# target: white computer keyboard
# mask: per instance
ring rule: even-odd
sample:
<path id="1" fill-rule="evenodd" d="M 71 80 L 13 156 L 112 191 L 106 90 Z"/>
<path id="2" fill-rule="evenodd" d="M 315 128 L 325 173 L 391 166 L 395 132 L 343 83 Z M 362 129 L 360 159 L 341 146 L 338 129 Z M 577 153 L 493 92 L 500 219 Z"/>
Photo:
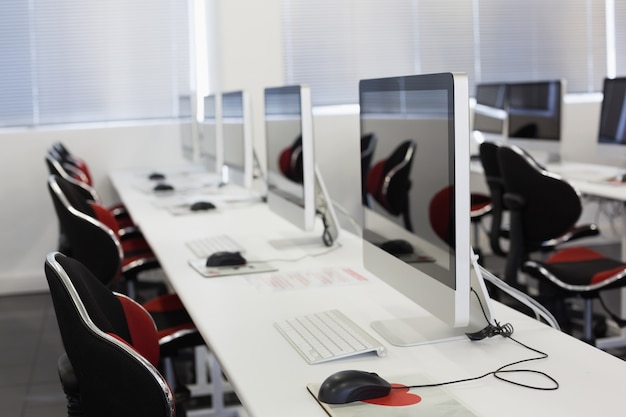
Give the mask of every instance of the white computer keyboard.
<path id="1" fill-rule="evenodd" d="M 330 310 L 322 312 L 305 315 L 290 319 L 276 322 L 275 326 L 280 332 L 305 359 L 309 364 L 315 364 L 369 352 L 374 352 L 380 356 L 386 355 L 386 349 L 381 343 L 371 336 L 338 310 Z"/>
<path id="2" fill-rule="evenodd" d="M 205 258 L 214 253 L 224 251 L 245 253 L 245 249 L 233 238 L 228 235 L 224 234 L 222 235 L 218 235 L 187 241 L 186 244 L 191 251 L 199 258 Z"/>

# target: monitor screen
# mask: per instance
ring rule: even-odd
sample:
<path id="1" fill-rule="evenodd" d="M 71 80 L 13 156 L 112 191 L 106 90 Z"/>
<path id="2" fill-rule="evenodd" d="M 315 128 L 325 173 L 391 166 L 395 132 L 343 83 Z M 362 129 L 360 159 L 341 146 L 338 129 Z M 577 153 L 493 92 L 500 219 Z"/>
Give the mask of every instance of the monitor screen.
<path id="1" fill-rule="evenodd" d="M 432 314 L 426 321 L 432 323 L 412 326 L 410 331 L 400 331 L 393 325 L 375 323 L 374 328 L 393 344 L 415 344 L 441 338 L 426 334 L 432 329 L 434 333 L 463 334 L 470 322 L 470 275 L 469 158 L 469 101 L 467 77 L 463 74 L 446 73 L 364 80 L 359 83 L 361 137 L 371 133 L 378 139 L 369 171 L 366 176 L 368 199 L 364 217 L 364 266 Z M 487 323 L 479 318 L 483 327 Z"/>
<path id="2" fill-rule="evenodd" d="M 204 97 L 204 115 L 201 127 L 201 135 L 199 139 L 199 149 L 200 161 L 206 168 L 209 172 L 214 173 L 221 174 L 222 159 L 219 150 L 221 147 L 221 127 L 218 122 L 220 118 L 218 115 L 218 95 L 212 94 Z"/>
<path id="3" fill-rule="evenodd" d="M 505 109 L 506 87 L 506 83 L 481 83 L 476 86 L 476 93 L 475 95 L 476 103 L 485 106 L 498 109 Z"/>
<path id="4" fill-rule="evenodd" d="M 544 81 L 517 83 L 511 83 L 507 85 L 508 138 L 510 142 L 530 152 L 538 151 L 550 154 L 552 159 L 557 158 L 560 152 L 561 126 L 563 97 L 565 93 L 565 83 L 561 80 Z"/>
<path id="5" fill-rule="evenodd" d="M 608 79 L 604 79 L 603 96 L 600 119 L 598 143 L 608 143 L 626 145 L 626 78 L 618 78 Z"/>
<path id="6" fill-rule="evenodd" d="M 505 139 L 506 129 L 507 114 L 505 110 L 506 102 L 506 83 L 487 83 L 485 84 L 478 84 L 476 87 L 473 126 L 474 135 L 478 140 L 479 143 L 485 140 L 492 140 L 501 141 Z"/>
<path id="7" fill-rule="evenodd" d="M 232 183 L 248 188 L 252 186 L 253 174 L 253 156 L 252 121 L 251 116 L 250 101 L 247 93 L 243 91 L 226 92 L 221 95 L 222 109 L 222 122 L 223 162 L 225 173 L 225 182 Z"/>
<path id="8" fill-rule="evenodd" d="M 270 209 L 304 230 L 312 230 L 315 220 L 315 202 L 314 198 L 315 182 L 311 95 L 308 86 L 294 85 L 280 87 L 266 88 L 264 92 L 266 149 L 267 158 L 268 204 Z"/>

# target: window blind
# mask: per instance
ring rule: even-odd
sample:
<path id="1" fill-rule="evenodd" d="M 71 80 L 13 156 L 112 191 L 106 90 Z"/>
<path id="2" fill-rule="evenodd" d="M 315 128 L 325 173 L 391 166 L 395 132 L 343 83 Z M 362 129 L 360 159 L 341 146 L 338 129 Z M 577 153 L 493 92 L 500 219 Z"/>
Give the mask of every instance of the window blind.
<path id="1" fill-rule="evenodd" d="M 523 2 L 504 2 L 496 0 L 478 0 L 478 16 L 477 21 L 479 36 L 477 40 L 480 50 L 480 82 L 514 81 L 529 81 L 545 79 L 566 79 L 568 92 L 588 92 L 599 91 L 603 78 L 606 74 L 606 32 L 604 5 L 604 0 L 527 0 Z"/>
<path id="2" fill-rule="evenodd" d="M 0 3 L 0 59 L 2 71 L 0 78 L 3 93 L 0 97 L 0 126 L 56 124 L 175 117 L 177 110 L 178 96 L 190 93 L 188 31 L 186 2 L 171 0 L 30 0 L 7 0 Z"/>
<path id="3" fill-rule="evenodd" d="M 303 83 L 311 85 L 314 105 L 350 104 L 358 102 L 358 79 L 424 73 L 459 71 L 469 74 L 471 92 L 476 82 L 525 81 L 566 78 L 568 92 L 598 92 L 607 69 L 606 32 L 604 0 L 529 0 L 522 2 L 494 0 L 394 0 L 382 2 L 374 0 L 347 0 L 343 1 L 319 0 L 283 0 L 283 31 L 285 54 L 285 76 L 287 83 Z"/>
<path id="4" fill-rule="evenodd" d="M 626 76 L 626 2 L 618 0 L 614 0 L 615 10 L 614 16 L 615 20 L 615 62 L 616 76 L 620 76 L 622 77 Z"/>

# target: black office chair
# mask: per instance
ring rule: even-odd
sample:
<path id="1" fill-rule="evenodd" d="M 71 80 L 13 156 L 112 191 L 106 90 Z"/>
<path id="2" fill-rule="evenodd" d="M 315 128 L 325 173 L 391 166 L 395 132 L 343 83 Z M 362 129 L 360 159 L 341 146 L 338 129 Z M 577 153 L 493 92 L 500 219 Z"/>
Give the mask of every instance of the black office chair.
<path id="1" fill-rule="evenodd" d="M 59 374 L 64 391 L 68 397 L 68 415 L 91 417 L 130 416 L 176 417 L 176 404 L 170 386 L 157 369 L 159 361 L 159 340 L 154 323 L 145 309 L 128 297 L 114 293 L 106 287 L 80 262 L 59 253 L 51 253 L 46 258 L 45 271 L 66 355 L 59 360 Z"/>
<path id="2" fill-rule="evenodd" d="M 489 242 L 492 253 L 498 256 L 507 257 L 507 252 L 502 243 L 509 240 L 509 227 L 503 223 L 508 209 L 504 203 L 503 197 L 505 192 L 504 182 L 498 157 L 498 150 L 504 145 L 494 142 L 482 142 L 479 147 L 479 154 L 491 200 L 491 223 L 489 231 Z M 552 252 L 559 246 L 582 238 L 596 236 L 600 233 L 596 224 L 573 224 L 565 233 L 542 242 L 529 250 L 544 253 Z M 509 284 L 513 285 L 513 274 L 505 278 Z M 534 159 L 519 147 L 520 151 L 530 159 Z M 541 166 L 535 161 L 534 163 L 539 167 Z M 508 271 L 512 274 L 515 271 Z"/>
<path id="3" fill-rule="evenodd" d="M 77 185 L 78 190 L 86 199 L 91 200 L 106 207 L 115 216 L 120 228 L 131 227 L 136 227 L 128 211 L 123 204 L 117 203 L 112 205 L 106 206 L 104 202 L 97 191 L 93 186 L 90 174 L 86 167 L 84 169 L 88 171 L 82 171 L 82 165 L 78 165 L 74 162 L 69 162 L 52 146 L 47 152 L 45 158 L 46 165 L 50 175 L 57 175 L 66 179 L 72 179 Z"/>
<path id="4" fill-rule="evenodd" d="M 544 169 L 519 147 L 502 145 L 497 153 L 505 190 L 503 201 L 510 213 L 510 243 L 506 263 L 506 281 L 517 283 L 518 270 L 538 279 L 540 285 L 539 294 L 545 305 L 550 306 L 561 323 L 567 323 L 570 314 L 564 301 L 571 298 L 583 298 L 585 303 L 584 314 L 583 339 L 591 343 L 595 341 L 592 301 L 599 296 L 601 291 L 626 285 L 626 263 L 605 256 L 587 247 L 569 247 L 555 251 L 546 259 L 533 259 L 530 254 L 540 249 L 546 244 L 568 233 L 578 220 L 582 210 L 580 195 L 568 182 Z"/>
<path id="5" fill-rule="evenodd" d="M 404 223 L 404 227 L 409 231 L 413 231 L 413 227 L 410 216 L 409 192 L 411 185 L 410 174 L 413 161 L 417 146 L 414 140 L 409 139 L 401 143 L 386 159 L 376 162 L 369 171 L 366 181 L 366 187 L 368 195 L 370 196 L 391 214 L 395 216 L 402 216 Z"/>
<path id="6" fill-rule="evenodd" d="M 139 297 L 138 291 L 144 289 L 163 294 L 165 286 L 161 283 L 144 282 L 139 279 L 140 273 L 161 267 L 141 234 L 121 231 L 113 215 L 106 209 L 91 200 L 87 201 L 74 180 L 52 175 L 48 178 L 48 188 L 59 223 L 60 232 L 64 237 L 64 246 L 69 249 L 65 253 L 74 257 L 83 263 L 101 278 L 102 282 L 109 284 L 114 282 L 126 286 L 125 292 L 133 298 Z"/>

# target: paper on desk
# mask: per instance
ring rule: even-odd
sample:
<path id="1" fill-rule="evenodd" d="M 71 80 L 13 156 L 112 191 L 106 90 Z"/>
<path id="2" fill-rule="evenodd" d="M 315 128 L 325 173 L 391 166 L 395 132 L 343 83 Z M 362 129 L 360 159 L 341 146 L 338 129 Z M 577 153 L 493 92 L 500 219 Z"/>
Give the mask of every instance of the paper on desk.
<path id="1" fill-rule="evenodd" d="M 450 417 L 477 417 L 470 409 L 461 403 L 442 387 L 428 387 L 430 388 L 393 390 L 391 394 L 386 397 L 365 402 L 360 401 L 339 405 L 335 405 L 318 402 L 330 417 L 437 417 L 441 416 Z M 420 374 L 415 374 L 384 378 L 394 386 L 405 386 L 431 383 L 430 378 Z M 316 383 L 307 384 L 307 389 L 316 399 L 320 384 Z"/>
<path id="2" fill-rule="evenodd" d="M 324 269 L 301 271 L 279 271 L 271 273 L 260 274 L 247 277 L 248 282 L 259 290 L 270 291 L 277 291 L 341 285 L 347 285 L 368 282 L 367 278 L 353 269 L 349 268 L 322 268 Z"/>

